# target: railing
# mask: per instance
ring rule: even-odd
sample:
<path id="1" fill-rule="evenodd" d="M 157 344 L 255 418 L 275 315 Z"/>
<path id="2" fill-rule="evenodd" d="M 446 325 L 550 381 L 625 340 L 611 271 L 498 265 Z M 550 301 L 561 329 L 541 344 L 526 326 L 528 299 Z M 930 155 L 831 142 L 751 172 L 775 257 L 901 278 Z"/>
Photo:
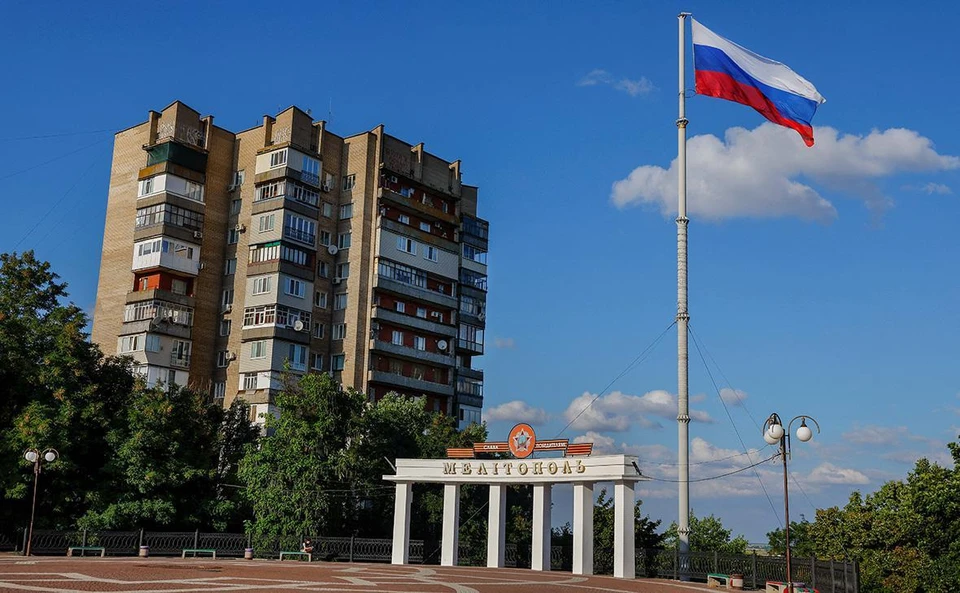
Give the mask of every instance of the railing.
<path id="1" fill-rule="evenodd" d="M 303 171 L 299 171 L 299 179 L 304 182 L 312 185 L 320 188 L 320 180 L 319 175 Z"/>

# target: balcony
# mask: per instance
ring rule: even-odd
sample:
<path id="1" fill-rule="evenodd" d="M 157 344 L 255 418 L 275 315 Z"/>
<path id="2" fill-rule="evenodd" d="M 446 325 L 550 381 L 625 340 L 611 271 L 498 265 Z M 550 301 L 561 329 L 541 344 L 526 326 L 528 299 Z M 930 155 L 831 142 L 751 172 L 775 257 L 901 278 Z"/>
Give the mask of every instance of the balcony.
<path id="1" fill-rule="evenodd" d="M 395 311 L 374 305 L 372 316 L 374 319 L 421 330 L 428 333 L 445 336 L 452 338 L 456 337 L 457 331 L 456 327 L 438 323 L 425 318 L 399 313 Z"/>
<path id="2" fill-rule="evenodd" d="M 482 381 L 483 377 L 483 370 L 479 369 L 475 369 L 459 367 L 458 366 L 457 371 L 458 376 L 462 378 L 468 378 L 477 380 Z"/>
<path id="3" fill-rule="evenodd" d="M 172 352 L 170 362 L 171 367 L 182 368 L 189 368 L 190 362 L 190 355 L 176 352 Z"/>
<path id="4" fill-rule="evenodd" d="M 193 276 L 198 275 L 200 268 L 200 262 L 195 259 L 191 259 L 177 255 L 176 252 L 155 252 L 145 255 L 135 255 L 132 264 L 132 270 L 135 271 L 157 268 L 164 268 L 181 272 Z"/>
<path id="5" fill-rule="evenodd" d="M 452 396 L 454 392 L 454 387 L 450 384 L 443 384 L 426 381 L 382 371 L 372 370 L 368 372 L 368 382 L 374 382 L 397 386 L 416 393 L 432 393 Z"/>
<path id="6" fill-rule="evenodd" d="M 310 234 L 298 229 L 292 227 L 284 226 L 283 231 L 284 237 L 288 238 L 310 245 L 311 247 L 315 246 L 316 236 L 315 234 Z"/>
<path id="7" fill-rule="evenodd" d="M 452 353 L 437 353 L 408 347 L 381 340 L 370 340 L 369 349 L 376 351 L 412 360 L 430 363 L 445 366 L 453 366 L 455 363 L 455 359 Z"/>
<path id="8" fill-rule="evenodd" d="M 190 327 L 170 322 L 163 318 L 155 318 L 127 321 L 124 322 L 121 329 L 121 334 L 126 335 L 149 332 L 162 334 L 184 339 L 190 339 L 192 331 Z"/>
<path id="9" fill-rule="evenodd" d="M 380 187 L 378 194 L 378 198 L 385 198 L 409 210 L 456 225 L 457 221 L 455 213 L 451 212 L 445 212 L 441 209 L 433 207 L 423 203 L 422 199 L 417 199 L 415 196 L 407 197 L 397 192 L 385 187 Z"/>
<path id="10" fill-rule="evenodd" d="M 457 343 L 458 351 L 462 351 L 476 355 L 483 355 L 483 343 L 476 342 L 460 338 L 458 338 Z"/>
<path id="11" fill-rule="evenodd" d="M 457 307 L 457 300 L 455 297 L 434 291 L 429 290 L 425 286 L 419 286 L 413 282 L 412 278 L 408 276 L 402 276 L 389 277 L 377 274 L 374 280 L 374 287 L 383 290 L 438 305 L 447 308 L 453 309 Z M 405 280 L 411 280 L 409 283 Z"/>
<path id="12" fill-rule="evenodd" d="M 458 392 L 456 398 L 457 404 L 461 405 L 472 406 L 478 408 L 482 408 L 483 404 L 483 397 Z"/>
<path id="13" fill-rule="evenodd" d="M 321 187 L 320 179 L 319 175 L 311 173 L 304 171 L 299 171 L 297 176 L 299 180 L 310 185 L 317 187 Z"/>
<path id="14" fill-rule="evenodd" d="M 201 149 L 184 145 L 177 141 L 169 141 L 153 145 L 145 148 L 148 154 L 147 161 L 148 167 L 164 163 L 170 163 L 185 167 L 194 171 L 205 172 L 207 163 L 207 154 Z M 198 146 L 202 145 L 202 139 L 198 139 Z"/>

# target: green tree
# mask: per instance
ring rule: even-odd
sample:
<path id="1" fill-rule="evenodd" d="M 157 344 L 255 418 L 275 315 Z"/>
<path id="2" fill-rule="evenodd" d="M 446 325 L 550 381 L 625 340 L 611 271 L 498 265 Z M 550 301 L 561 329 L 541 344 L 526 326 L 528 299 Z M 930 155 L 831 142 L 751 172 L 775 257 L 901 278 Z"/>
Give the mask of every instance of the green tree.
<path id="1" fill-rule="evenodd" d="M 746 552 L 747 541 L 742 534 L 732 538 L 732 529 L 726 529 L 723 525 L 721 519 L 712 515 L 701 518 L 696 516 L 691 508 L 689 523 L 690 530 L 689 541 L 689 551 L 716 551 L 728 553 L 742 554 Z M 679 541 L 676 522 L 672 522 L 664 534 L 666 547 L 676 547 Z"/>
<path id="2" fill-rule="evenodd" d="M 805 519 L 801 514 L 801 522 L 790 521 L 790 546 L 792 555 L 807 557 L 815 555 L 815 547 L 811 533 L 811 523 Z M 771 554 L 780 555 L 785 555 L 785 531 L 781 527 L 767 533 L 769 550 Z"/>

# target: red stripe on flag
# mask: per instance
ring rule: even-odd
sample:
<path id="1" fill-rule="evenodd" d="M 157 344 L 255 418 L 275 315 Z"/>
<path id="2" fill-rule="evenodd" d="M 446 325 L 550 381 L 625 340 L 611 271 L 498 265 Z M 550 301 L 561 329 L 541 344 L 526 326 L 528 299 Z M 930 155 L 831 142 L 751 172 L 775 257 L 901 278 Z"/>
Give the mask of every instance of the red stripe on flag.
<path id="1" fill-rule="evenodd" d="M 781 114 L 774 104 L 757 88 L 737 81 L 729 75 L 718 72 L 697 70 L 695 74 L 696 83 L 696 92 L 702 95 L 724 99 L 743 104 L 753 108 L 769 120 L 777 124 L 793 129 L 799 133 L 807 146 L 814 146 L 813 130 L 811 126 L 805 125 L 790 119 Z"/>

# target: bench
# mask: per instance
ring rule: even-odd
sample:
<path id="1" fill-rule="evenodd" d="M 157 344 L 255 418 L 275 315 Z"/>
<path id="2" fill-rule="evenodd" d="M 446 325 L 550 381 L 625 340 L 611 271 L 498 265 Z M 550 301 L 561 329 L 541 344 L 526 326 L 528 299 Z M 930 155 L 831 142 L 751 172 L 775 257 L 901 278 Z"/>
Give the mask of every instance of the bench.
<path id="1" fill-rule="evenodd" d="M 80 551 L 80 556 L 84 556 L 86 551 L 99 551 L 101 557 L 105 557 L 105 548 L 98 546 L 75 546 L 71 547 L 68 547 L 67 556 L 73 556 L 75 551 Z"/>
<path id="2" fill-rule="evenodd" d="M 714 573 L 707 574 L 707 583 L 708 587 L 715 588 L 723 587 L 728 589 L 730 586 L 730 576 L 726 574 Z"/>
<path id="3" fill-rule="evenodd" d="M 312 553 L 305 552 L 301 551 L 281 551 L 279 560 L 282 561 L 284 558 L 284 556 L 289 556 L 306 557 L 307 561 L 312 563 Z"/>
<path id="4" fill-rule="evenodd" d="M 182 549 L 182 558 L 185 558 L 188 553 L 192 553 L 194 558 L 199 554 L 211 554 L 212 558 L 216 559 L 216 549 Z"/>
<path id="5" fill-rule="evenodd" d="M 786 593 L 788 585 L 786 582 L 772 581 L 766 581 L 766 593 Z M 802 582 L 793 582 L 792 593 L 819 593 L 819 590 L 810 587 L 806 587 L 806 584 Z"/>

